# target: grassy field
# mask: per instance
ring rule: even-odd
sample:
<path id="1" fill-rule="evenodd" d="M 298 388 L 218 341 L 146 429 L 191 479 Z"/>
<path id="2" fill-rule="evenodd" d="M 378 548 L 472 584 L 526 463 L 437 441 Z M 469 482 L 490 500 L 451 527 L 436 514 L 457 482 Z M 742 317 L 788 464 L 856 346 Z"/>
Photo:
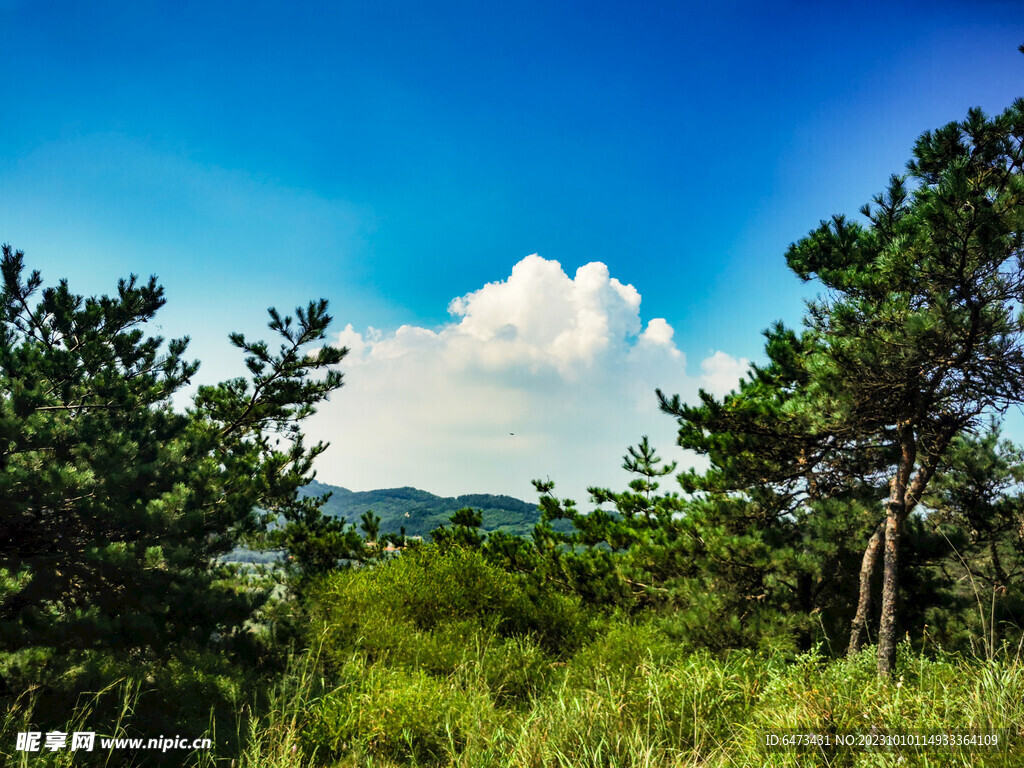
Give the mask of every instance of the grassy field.
<path id="1" fill-rule="evenodd" d="M 1006 649 L 986 660 L 901 645 L 898 674 L 888 681 L 877 678 L 872 648 L 851 659 L 831 658 L 820 649 L 797 655 L 737 650 L 715 654 L 689 646 L 668 613 L 630 618 L 590 614 L 571 598 L 532 595 L 511 575 L 491 569 L 471 554 L 456 552 L 430 561 L 407 558 L 390 566 L 335 574 L 312 597 L 309 649 L 290 658 L 286 671 L 260 691 L 235 686 L 235 718 L 218 717 L 208 728 L 213 750 L 172 755 L 169 764 L 245 768 L 396 766 L 627 768 L 674 766 L 1024 766 L 1024 667 L 1017 649 Z M 998 735 L 998 746 L 769 748 L 769 737 L 798 734 L 829 735 Z M 13 752 L 14 735 L 32 721 L 32 697 L 27 695 L 5 717 L 5 764 L 23 767 L 87 765 L 89 756 L 67 752 Z M 117 703 L 110 734 L 129 733 L 145 681 L 123 682 L 100 695 Z M 128 750 L 90 757 L 101 765 L 152 765 L 154 756 Z M 83 697 L 67 728 L 94 723 L 95 697 Z"/>
<path id="2" fill-rule="evenodd" d="M 870 650 L 851 660 L 827 660 L 812 652 L 787 660 L 738 651 L 719 658 L 700 652 L 680 654 L 655 622 L 642 625 L 617 624 L 565 661 L 527 662 L 542 653 L 524 640 L 510 648 L 493 638 L 478 637 L 446 675 L 428 672 L 425 668 L 371 663 L 358 651 L 340 664 L 315 654 L 298 656 L 261 705 L 259 715 L 238 723 L 241 753 L 221 749 L 172 755 L 171 764 L 244 768 L 282 768 L 294 766 L 406 766 L 513 767 L 798 766 L 1024 766 L 1024 668 L 1015 657 L 988 662 L 953 657 L 932 659 L 903 650 L 900 676 L 889 682 L 879 682 Z M 796 734 L 998 734 L 999 747 L 768 748 L 769 735 Z M 68 766 L 85 764 L 81 752 L 7 753 L 5 765 Z M 129 724 L 139 686 L 127 684 L 107 693 L 121 698 L 124 726 Z M 119 750 L 101 765 L 150 765 L 145 753 Z M 4 731 L 12 737 L 30 711 L 8 713 Z M 91 722 L 88 702 L 71 719 L 71 728 Z M 505 658 L 511 666 L 496 670 L 495 658 Z"/>
<path id="3" fill-rule="evenodd" d="M 1024 765 L 1020 739 L 1024 732 L 1024 671 L 1017 659 L 988 662 L 949 658 L 937 660 L 902 654 L 902 674 L 890 683 L 877 680 L 870 650 L 851 660 L 827 661 L 813 652 L 787 661 L 738 652 L 718 659 L 704 653 L 676 654 L 653 627 L 620 625 L 569 659 L 534 671 L 547 683 L 521 701 L 494 684 L 488 658 L 493 647 L 483 643 L 468 651 L 449 675 L 367 664 L 365 658 L 355 653 L 328 687 L 314 671 L 313 659 L 300 660 L 274 694 L 275 705 L 250 732 L 237 766 L 512 766 L 524 768 L 539 766 L 861 766 L 912 765 L 931 766 Z M 785 734 L 998 734 L 999 747 L 953 746 L 878 748 L 768 749 L 767 737 Z"/>

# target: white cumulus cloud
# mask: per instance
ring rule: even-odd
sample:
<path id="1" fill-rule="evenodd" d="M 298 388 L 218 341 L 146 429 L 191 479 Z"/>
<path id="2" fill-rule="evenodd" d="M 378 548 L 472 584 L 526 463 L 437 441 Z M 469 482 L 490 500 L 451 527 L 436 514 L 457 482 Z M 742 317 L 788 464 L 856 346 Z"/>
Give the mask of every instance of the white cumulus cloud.
<path id="1" fill-rule="evenodd" d="M 717 397 L 721 397 L 736 388 L 740 379 L 744 376 L 749 367 L 749 361 L 745 358 L 737 359 L 721 351 L 717 351 L 701 362 L 702 375 L 701 379 L 703 388 Z"/>
<path id="2" fill-rule="evenodd" d="M 334 342 L 351 350 L 342 367 L 347 383 L 308 425 L 310 436 L 333 443 L 318 464 L 320 480 L 358 490 L 409 485 L 445 495 L 476 492 L 505 493 L 534 500 L 530 479 L 551 477 L 558 493 L 585 501 L 587 485 L 622 487 L 627 479 L 620 466 L 626 447 L 648 434 L 665 459 L 686 459 L 674 445 L 676 423 L 657 409 L 655 387 L 692 399 L 700 386 L 718 394 L 734 387 L 748 363 L 718 351 L 702 362 L 700 376 L 686 374 L 686 357 L 673 343 L 674 330 L 664 318 L 641 321 L 641 293 L 610 275 L 606 264 L 586 263 L 570 278 L 558 262 L 531 255 L 516 264 L 508 277 L 450 301 L 451 322 L 435 330 L 405 324 L 393 332 L 345 327 Z"/>

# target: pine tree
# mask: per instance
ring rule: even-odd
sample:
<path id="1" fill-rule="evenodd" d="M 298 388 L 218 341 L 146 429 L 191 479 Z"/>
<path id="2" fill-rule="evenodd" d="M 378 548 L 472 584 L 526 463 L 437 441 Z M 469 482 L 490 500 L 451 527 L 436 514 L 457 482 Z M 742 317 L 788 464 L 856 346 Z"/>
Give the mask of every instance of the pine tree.
<path id="1" fill-rule="evenodd" d="M 745 379 L 720 401 L 702 390 L 699 404 L 691 406 L 658 392 L 662 410 L 676 418 L 680 425 L 678 445 L 707 457 L 711 467 L 701 472 L 691 470 L 678 476 L 684 491 L 693 497 L 686 507 L 686 518 L 704 544 L 701 554 L 704 572 L 715 575 L 703 587 L 704 594 L 714 589 L 724 622 L 734 621 L 756 605 L 762 624 L 773 622 L 783 633 L 796 632 L 800 645 L 809 645 L 816 630 L 824 631 L 825 641 L 837 635 L 853 613 L 845 587 L 856 567 L 856 550 L 868 526 L 873 524 L 866 512 L 878 488 L 877 476 L 886 457 L 869 446 L 839 442 L 834 434 L 821 428 L 806 393 L 812 376 L 805 365 L 817 344 L 813 333 L 798 334 L 778 324 L 765 331 L 768 365 L 753 365 Z"/>
<path id="2" fill-rule="evenodd" d="M 367 542 L 377 543 L 380 527 L 381 518 L 371 510 L 366 510 L 360 518 L 360 524 Z"/>
<path id="3" fill-rule="evenodd" d="M 430 532 L 431 540 L 444 550 L 454 547 L 461 547 L 476 550 L 481 549 L 489 537 L 482 529 L 483 517 L 480 511 L 467 506 L 453 512 L 449 519 L 451 525 L 442 525 Z"/>
<path id="4" fill-rule="evenodd" d="M 44 290 L 38 271 L 25 276 L 24 254 L 3 246 L 0 304 L 0 582 L 0 645 L 9 651 L 34 646 L 66 652 L 90 648 L 116 651 L 124 660 L 161 658 L 181 647 L 200 647 L 236 632 L 258 603 L 259 596 L 236 588 L 216 561 L 244 535 L 261 531 L 267 515 L 295 519 L 313 512 L 316 505 L 299 499 L 298 489 L 312 477 L 312 461 L 326 446 L 304 444 L 298 424 L 343 383 L 335 367 L 347 351 L 327 346 L 311 353 L 303 350 L 323 339 L 330 320 L 324 300 L 299 309 L 295 320 L 271 309 L 269 327 L 282 338 L 277 350 L 234 333 L 230 341 L 243 352 L 250 376 L 200 388 L 186 411 L 175 408 L 171 399 L 194 375 L 199 364 L 186 360 L 187 338 L 165 342 L 144 330 L 166 300 L 155 278 L 120 280 L 116 295 L 87 298 L 71 293 L 66 281 Z"/>
<path id="5" fill-rule="evenodd" d="M 888 190 L 862 209 L 866 226 L 836 216 L 790 248 L 786 261 L 805 280 L 818 279 L 829 293 L 809 305 L 808 326 L 820 343 L 808 361 L 810 393 L 821 420 L 820 430 L 833 433 L 840 443 L 862 442 L 888 448 L 894 455 L 884 516 L 884 532 L 874 536 L 865 552 L 862 572 L 869 577 L 880 545 L 884 540 L 884 568 L 878 655 L 879 674 L 890 675 L 895 660 L 901 539 L 907 518 L 920 501 L 953 439 L 988 414 L 1000 412 L 1019 400 L 1024 389 L 1024 325 L 1015 308 L 1024 294 L 1021 248 L 1024 241 L 1024 148 L 1024 101 L 992 120 L 972 109 L 966 120 L 920 136 L 908 167 L 909 178 L 892 177 Z"/>

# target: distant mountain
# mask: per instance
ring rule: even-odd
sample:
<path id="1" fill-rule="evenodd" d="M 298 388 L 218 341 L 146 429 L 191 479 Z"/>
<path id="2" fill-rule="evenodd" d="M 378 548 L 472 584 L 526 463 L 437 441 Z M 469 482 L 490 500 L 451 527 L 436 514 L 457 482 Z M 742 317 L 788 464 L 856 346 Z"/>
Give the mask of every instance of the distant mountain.
<path id="1" fill-rule="evenodd" d="M 326 514 L 341 518 L 358 526 L 360 517 L 368 510 L 372 510 L 381 518 L 380 533 L 398 533 L 401 527 L 405 527 L 406 535 L 427 537 L 430 531 L 443 524 L 447 524 L 452 513 L 464 507 L 470 507 L 482 511 L 484 529 L 488 531 L 500 530 L 513 535 L 528 536 L 539 519 L 538 506 L 509 496 L 486 494 L 471 494 L 454 497 L 442 497 L 410 487 L 358 492 L 314 481 L 300 491 L 305 496 L 333 493 L 323 508 Z"/>

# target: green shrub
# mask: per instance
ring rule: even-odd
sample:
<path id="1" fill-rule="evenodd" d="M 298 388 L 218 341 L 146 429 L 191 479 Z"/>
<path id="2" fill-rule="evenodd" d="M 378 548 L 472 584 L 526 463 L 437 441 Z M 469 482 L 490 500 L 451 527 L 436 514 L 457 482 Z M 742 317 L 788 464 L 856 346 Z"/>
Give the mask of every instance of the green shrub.
<path id="1" fill-rule="evenodd" d="M 365 668 L 353 663 L 346 668 L 347 674 L 343 684 L 320 700 L 306 732 L 307 747 L 326 755 L 365 754 L 373 757 L 431 763 L 441 761 L 449 751 L 458 750 L 465 739 L 459 724 L 459 713 L 466 708 L 465 695 L 459 689 L 420 670 L 408 670 L 377 665 Z"/>
<path id="2" fill-rule="evenodd" d="M 520 575 L 507 573 L 487 563 L 478 552 L 457 547 L 444 552 L 429 545 L 372 567 L 335 573 L 324 581 L 311 597 L 315 633 L 324 635 L 329 656 L 345 657 L 353 648 L 365 653 L 370 661 L 391 661 L 425 667 L 436 674 L 447 674 L 465 660 L 465 649 L 479 643 L 492 634 L 503 638 L 529 637 L 547 653 L 566 653 L 579 645 L 587 632 L 588 616 L 575 598 L 533 587 Z"/>

